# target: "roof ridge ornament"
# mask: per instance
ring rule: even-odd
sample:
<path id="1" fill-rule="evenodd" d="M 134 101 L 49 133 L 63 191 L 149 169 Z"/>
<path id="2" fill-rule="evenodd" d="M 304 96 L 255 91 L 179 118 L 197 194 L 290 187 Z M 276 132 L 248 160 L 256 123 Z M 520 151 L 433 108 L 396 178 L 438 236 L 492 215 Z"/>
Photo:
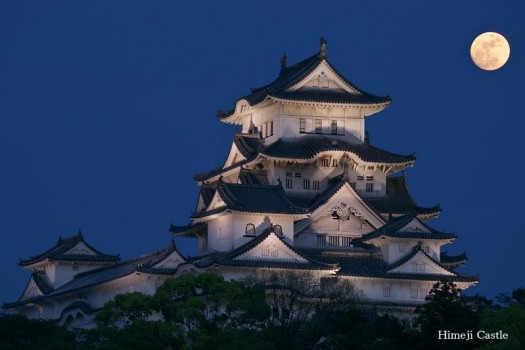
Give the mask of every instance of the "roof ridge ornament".
<path id="1" fill-rule="evenodd" d="M 327 56 L 326 51 L 326 46 L 327 42 L 323 35 L 322 37 L 321 35 L 320 42 L 320 46 L 319 57 L 323 59 L 326 59 Z"/>

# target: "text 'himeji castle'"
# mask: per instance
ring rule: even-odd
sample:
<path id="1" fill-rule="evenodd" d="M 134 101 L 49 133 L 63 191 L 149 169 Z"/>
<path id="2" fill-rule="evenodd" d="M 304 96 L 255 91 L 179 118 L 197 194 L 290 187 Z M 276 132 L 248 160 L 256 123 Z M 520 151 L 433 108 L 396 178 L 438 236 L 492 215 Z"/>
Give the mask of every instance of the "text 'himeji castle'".
<path id="1" fill-rule="evenodd" d="M 34 317 L 57 319 L 70 326 L 89 326 L 95 311 L 118 293 L 137 291 L 152 294 L 165 279 L 185 273 L 216 272 L 228 279 L 239 279 L 261 270 L 282 273 L 289 271 L 309 271 L 317 278 L 330 277 L 350 280 L 379 312 L 405 316 L 423 301 L 434 283 L 441 280 L 454 281 L 461 290 L 478 282 L 477 277 L 457 273 L 453 269 L 466 262 L 466 255 L 452 256 L 441 253 L 441 246 L 454 242 L 456 235 L 434 229 L 426 223 L 440 213 L 440 207 L 419 207 L 411 197 L 404 174 L 405 168 L 414 166 L 415 156 L 395 154 L 370 145 L 365 134 L 365 119 L 389 106 L 390 97 L 376 96 L 360 89 L 344 77 L 327 61 L 326 42 L 322 38 L 319 53 L 288 67 L 286 56 L 282 56 L 280 74 L 270 84 L 251 90 L 250 94 L 237 100 L 233 110 L 218 113 L 220 122 L 242 126 L 242 132 L 235 135 L 225 163 L 217 169 L 194 175 L 200 191 L 196 208 L 187 225 L 170 227 L 174 237 L 193 237 L 198 240 L 199 256 L 190 258 L 181 255 L 173 243 L 164 249 L 123 261 L 117 256 L 107 255 L 90 246 L 81 234 L 58 241 L 55 246 L 39 255 L 20 261 L 20 266 L 33 270 L 30 281 L 18 301 L 4 304 L 4 310 Z"/>

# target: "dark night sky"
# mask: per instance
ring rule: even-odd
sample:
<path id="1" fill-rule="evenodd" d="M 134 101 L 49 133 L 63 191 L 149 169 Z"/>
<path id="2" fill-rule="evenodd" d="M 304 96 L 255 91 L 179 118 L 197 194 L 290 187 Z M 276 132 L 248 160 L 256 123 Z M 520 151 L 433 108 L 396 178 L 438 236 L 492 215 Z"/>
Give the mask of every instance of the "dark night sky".
<path id="1" fill-rule="evenodd" d="M 468 291 L 493 297 L 497 293 L 525 285 L 523 244 L 525 232 L 524 210 L 525 186 L 523 88 L 525 54 L 524 1 L 325 1 L 321 2 L 175 1 L 4 1 L 0 3 L 0 233 L 0 271 L 3 279 L 0 300 L 16 301 L 30 276 L 17 266 L 18 259 L 39 253 L 55 243 L 59 235 L 68 236 L 82 230 L 88 242 L 105 253 L 119 253 L 125 259 L 169 245 L 169 223 L 185 225 L 198 197 L 192 174 L 216 167 L 226 158 L 235 128 L 218 123 L 215 110 L 231 108 L 235 100 L 254 87 L 267 83 L 278 74 L 280 55 L 286 51 L 290 65 L 317 52 L 321 33 L 327 38 L 329 61 L 351 81 L 368 92 L 393 96 L 392 106 L 366 120 L 373 145 L 402 154 L 416 152 L 418 160 L 407 173 L 412 193 L 420 205 L 442 204 L 443 213 L 429 224 L 437 228 L 458 233 L 458 240 L 444 249 L 456 254 L 466 250 L 470 258 L 464 271 L 480 275 L 480 285 Z M 469 52 L 471 40 L 484 31 L 496 31 L 506 36 L 512 48 L 508 64 L 498 71 L 484 72 L 473 65 Z M 177 242 L 182 251 L 190 252 L 192 240 Z"/>

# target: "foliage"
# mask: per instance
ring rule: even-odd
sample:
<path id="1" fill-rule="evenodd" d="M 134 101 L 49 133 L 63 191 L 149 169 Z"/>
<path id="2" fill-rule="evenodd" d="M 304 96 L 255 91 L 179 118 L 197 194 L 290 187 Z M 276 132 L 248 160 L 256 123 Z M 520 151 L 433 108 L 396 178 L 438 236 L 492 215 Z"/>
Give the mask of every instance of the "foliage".
<path id="1" fill-rule="evenodd" d="M 38 320 L 28 320 L 26 317 L 17 315 L 4 315 L 0 317 L 0 350 L 17 349 L 23 350 L 26 349 L 47 350 L 62 349 L 66 350 L 75 348 L 75 335 L 64 328 L 59 326 L 54 321 Z"/>
<path id="2" fill-rule="evenodd" d="M 121 294 L 103 306 L 96 316 L 97 327 L 89 330 L 69 331 L 50 321 L 28 320 L 20 316 L 0 316 L 0 349 L 104 349 L 111 350 L 124 349 L 245 350 L 343 349 L 370 350 L 389 349 L 393 350 L 412 349 L 525 349 L 525 291 L 522 287 L 499 299 L 497 305 L 479 295 L 461 299 L 457 288 L 453 283 L 441 282 L 434 285 L 427 298 L 427 303 L 419 307 L 413 325 L 387 315 L 379 317 L 372 306 L 367 307 L 350 283 L 333 278 L 319 280 L 308 273 L 264 273 L 242 281 L 225 281 L 222 277 L 208 273 L 197 275 L 186 274 L 166 281 L 153 296 L 136 293 Z M 467 330 L 493 332 L 502 330 L 510 335 L 508 340 L 437 341 L 438 330 L 463 333 Z"/>

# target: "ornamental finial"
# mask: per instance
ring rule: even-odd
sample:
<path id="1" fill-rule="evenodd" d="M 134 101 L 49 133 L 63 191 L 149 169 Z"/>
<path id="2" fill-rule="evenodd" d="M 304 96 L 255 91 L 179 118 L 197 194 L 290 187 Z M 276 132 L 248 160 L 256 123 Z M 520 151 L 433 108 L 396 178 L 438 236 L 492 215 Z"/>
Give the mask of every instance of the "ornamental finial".
<path id="1" fill-rule="evenodd" d="M 283 52 L 283 56 L 282 54 L 280 61 L 281 65 L 281 74 L 282 72 L 286 67 L 287 63 L 287 56 L 285 52 Z"/>
<path id="2" fill-rule="evenodd" d="M 327 42 L 323 35 L 322 37 L 321 35 L 320 42 L 320 47 L 319 56 L 324 59 L 326 58 L 326 46 Z"/>

